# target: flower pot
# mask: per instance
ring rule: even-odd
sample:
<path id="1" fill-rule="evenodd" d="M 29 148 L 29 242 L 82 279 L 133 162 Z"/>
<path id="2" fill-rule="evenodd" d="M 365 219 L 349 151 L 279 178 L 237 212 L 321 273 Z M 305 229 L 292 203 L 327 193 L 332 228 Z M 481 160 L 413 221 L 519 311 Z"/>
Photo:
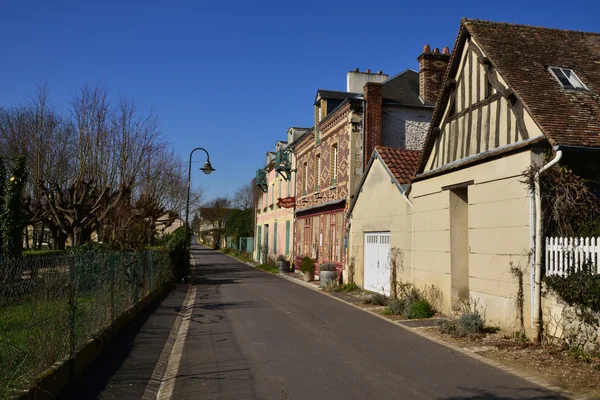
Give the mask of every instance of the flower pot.
<path id="1" fill-rule="evenodd" d="M 322 288 L 326 287 L 329 283 L 331 281 L 337 282 L 338 278 L 338 272 L 336 271 L 320 271 L 319 273 L 320 283 L 320 287 Z"/>
<path id="2" fill-rule="evenodd" d="M 303 277 L 305 282 L 311 282 L 313 280 L 314 276 L 313 275 L 315 274 L 308 272 L 303 272 Z"/>

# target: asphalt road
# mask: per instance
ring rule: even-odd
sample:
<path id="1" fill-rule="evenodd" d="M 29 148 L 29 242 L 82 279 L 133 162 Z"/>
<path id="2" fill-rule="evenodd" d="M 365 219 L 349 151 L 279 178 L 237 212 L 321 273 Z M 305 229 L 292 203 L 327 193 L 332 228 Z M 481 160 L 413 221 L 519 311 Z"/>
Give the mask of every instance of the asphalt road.
<path id="1" fill-rule="evenodd" d="M 495 368 L 307 288 L 255 269 L 217 252 L 194 245 L 191 250 L 196 262 L 194 271 L 195 296 L 181 356 L 178 360 L 171 399 L 229 400 L 238 399 L 292 399 L 296 400 L 337 399 L 448 399 L 563 399 L 559 395 Z M 182 285 L 162 302 L 137 331 L 133 332 L 112 350 L 122 353 L 117 363 L 109 353 L 103 357 L 115 364 L 107 368 L 100 360 L 86 375 L 85 379 L 96 383 L 71 386 L 68 398 L 93 398 L 138 399 L 142 397 L 169 334 L 170 328 L 189 288 Z"/>

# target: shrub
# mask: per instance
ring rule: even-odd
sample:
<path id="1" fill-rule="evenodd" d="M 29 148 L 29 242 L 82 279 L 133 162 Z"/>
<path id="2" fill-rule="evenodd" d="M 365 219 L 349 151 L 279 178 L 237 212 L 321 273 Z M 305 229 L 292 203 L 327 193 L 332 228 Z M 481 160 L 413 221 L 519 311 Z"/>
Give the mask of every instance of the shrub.
<path id="1" fill-rule="evenodd" d="M 403 315 L 405 314 L 406 306 L 406 302 L 400 299 L 390 299 L 387 304 L 387 308 L 390 312 L 390 314 L 395 315 Z"/>
<path id="2" fill-rule="evenodd" d="M 329 280 L 324 288 L 324 291 L 329 292 L 335 292 L 338 286 L 336 281 L 334 280 Z"/>
<path id="3" fill-rule="evenodd" d="M 480 313 L 474 312 L 470 312 L 462 315 L 457 319 L 441 321 L 438 325 L 441 333 L 450 335 L 454 337 L 465 337 L 472 339 L 484 330 L 484 320 Z"/>
<path id="4" fill-rule="evenodd" d="M 388 308 L 390 307 L 387 307 L 381 311 L 380 314 L 383 315 L 391 315 L 394 313 Z"/>
<path id="5" fill-rule="evenodd" d="M 438 325 L 441 334 L 447 334 L 453 336 L 458 336 L 459 327 L 458 320 L 454 319 L 450 320 L 442 320 Z"/>
<path id="6" fill-rule="evenodd" d="M 387 304 L 388 298 L 384 294 L 378 293 L 374 293 L 376 294 L 373 294 L 370 300 L 371 304 L 374 305 L 384 306 Z"/>
<path id="7" fill-rule="evenodd" d="M 277 256 L 277 261 L 284 261 L 285 259 L 284 255 L 281 255 L 281 254 Z"/>
<path id="8" fill-rule="evenodd" d="M 340 285 L 339 285 L 335 288 L 335 292 L 350 292 L 359 289 L 356 283 L 352 282 L 351 283 L 347 283 Z"/>
<path id="9" fill-rule="evenodd" d="M 459 321 L 459 325 L 466 335 L 470 337 L 474 336 L 478 334 L 483 330 L 484 326 L 484 322 L 482 316 L 478 313 L 467 313 L 460 316 Z"/>
<path id="10" fill-rule="evenodd" d="M 81 246 L 77 247 L 70 247 L 67 251 L 76 253 L 99 252 L 106 252 L 110 250 L 107 245 L 106 245 L 102 243 L 90 241 Z"/>
<path id="11" fill-rule="evenodd" d="M 330 262 L 326 262 L 328 263 L 321 264 L 320 267 L 320 271 L 335 271 L 337 270 L 334 264 Z"/>
<path id="12" fill-rule="evenodd" d="M 410 305 L 408 313 L 408 318 L 413 319 L 418 319 L 429 318 L 436 314 L 431 304 L 427 300 L 423 299 L 419 299 L 409 304 Z"/>
<path id="13" fill-rule="evenodd" d="M 313 274 L 314 276 L 315 268 L 315 261 L 309 257 L 308 258 L 307 256 L 303 258 L 301 262 L 300 267 L 301 272 L 306 273 Z"/>

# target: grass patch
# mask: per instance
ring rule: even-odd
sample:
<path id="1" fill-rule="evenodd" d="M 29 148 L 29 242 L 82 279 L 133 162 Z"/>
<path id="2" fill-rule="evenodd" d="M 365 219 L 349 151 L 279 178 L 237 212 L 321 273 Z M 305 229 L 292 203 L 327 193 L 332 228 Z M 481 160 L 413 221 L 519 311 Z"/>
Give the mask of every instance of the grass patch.
<path id="1" fill-rule="evenodd" d="M 385 316 L 394 315 L 394 314 L 390 308 L 388 307 L 387 307 L 381 311 L 380 310 L 380 314 Z"/>
<path id="2" fill-rule="evenodd" d="M 255 267 L 264 271 L 269 272 L 273 274 L 279 274 L 279 271 L 277 267 L 272 266 L 265 264 L 260 264 Z"/>

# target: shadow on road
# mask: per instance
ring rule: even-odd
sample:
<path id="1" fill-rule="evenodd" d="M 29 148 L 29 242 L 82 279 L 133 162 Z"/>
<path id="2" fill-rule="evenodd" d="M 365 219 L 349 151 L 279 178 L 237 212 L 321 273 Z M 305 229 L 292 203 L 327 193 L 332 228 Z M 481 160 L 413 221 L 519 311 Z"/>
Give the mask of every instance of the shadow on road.
<path id="1" fill-rule="evenodd" d="M 568 400 L 569 398 L 548 390 L 541 388 L 516 388 L 500 387 L 496 388 L 500 392 L 510 391 L 515 392 L 514 396 L 499 395 L 487 390 L 476 388 L 470 388 L 460 387 L 459 389 L 471 393 L 467 395 L 444 397 L 439 398 L 439 400 L 519 400 L 523 399 L 540 400 Z"/>

